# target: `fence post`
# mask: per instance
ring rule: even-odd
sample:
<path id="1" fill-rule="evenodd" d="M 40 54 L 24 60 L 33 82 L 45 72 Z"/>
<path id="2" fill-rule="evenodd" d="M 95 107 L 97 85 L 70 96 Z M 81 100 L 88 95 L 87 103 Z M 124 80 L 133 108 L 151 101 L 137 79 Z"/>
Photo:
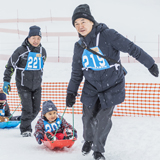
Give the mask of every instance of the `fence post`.
<path id="1" fill-rule="evenodd" d="M 19 23 L 18 16 L 18 8 L 17 11 L 17 29 L 19 40 L 20 38 L 19 32 L 18 21 Z"/>
<path id="2" fill-rule="evenodd" d="M 46 33 L 47 43 L 48 41 L 48 37 L 47 26 L 46 27 Z"/>
<path id="3" fill-rule="evenodd" d="M 136 43 L 136 36 L 134 36 L 134 43 Z M 134 64 L 135 62 L 135 57 L 134 59 Z"/>
<path id="4" fill-rule="evenodd" d="M 58 35 L 58 63 L 59 61 L 60 56 L 59 58 L 60 55 L 60 37 Z"/>
<path id="5" fill-rule="evenodd" d="M 160 39 L 160 35 L 158 35 L 158 59 L 159 57 L 159 52 L 160 46 L 159 48 Z"/>
<path id="6" fill-rule="evenodd" d="M 50 11 L 51 21 L 52 23 L 52 15 L 51 8 Z"/>

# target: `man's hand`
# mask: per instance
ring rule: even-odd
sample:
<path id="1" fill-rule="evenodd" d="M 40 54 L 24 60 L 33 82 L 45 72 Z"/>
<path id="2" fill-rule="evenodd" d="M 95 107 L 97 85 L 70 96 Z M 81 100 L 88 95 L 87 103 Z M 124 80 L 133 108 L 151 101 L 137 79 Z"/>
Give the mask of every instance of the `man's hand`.
<path id="1" fill-rule="evenodd" d="M 76 99 L 74 94 L 68 93 L 66 99 L 66 106 L 71 107 L 75 104 Z"/>

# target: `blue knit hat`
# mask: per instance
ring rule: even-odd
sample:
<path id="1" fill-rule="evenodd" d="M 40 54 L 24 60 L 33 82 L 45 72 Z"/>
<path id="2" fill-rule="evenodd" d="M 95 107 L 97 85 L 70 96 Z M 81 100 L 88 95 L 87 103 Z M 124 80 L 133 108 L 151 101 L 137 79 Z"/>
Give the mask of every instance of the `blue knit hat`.
<path id="1" fill-rule="evenodd" d="M 57 111 L 57 108 L 54 103 L 50 100 L 43 102 L 42 109 L 42 114 L 44 115 L 48 112 L 53 111 Z"/>
<path id="2" fill-rule="evenodd" d="M 29 39 L 31 36 L 40 36 L 41 38 L 41 30 L 40 32 L 41 28 L 35 25 L 36 26 L 32 26 L 28 29 L 30 29 L 28 36 Z"/>

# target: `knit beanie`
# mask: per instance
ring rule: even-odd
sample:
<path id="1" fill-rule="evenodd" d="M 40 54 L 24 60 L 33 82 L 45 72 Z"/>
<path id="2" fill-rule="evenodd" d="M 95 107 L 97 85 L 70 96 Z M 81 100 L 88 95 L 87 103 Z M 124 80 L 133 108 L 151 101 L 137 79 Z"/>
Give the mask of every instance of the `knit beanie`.
<path id="1" fill-rule="evenodd" d="M 79 18 L 83 18 L 87 19 L 91 21 L 95 24 L 97 24 L 97 23 L 94 18 L 91 14 L 89 5 L 87 4 L 82 4 L 78 6 L 77 6 L 74 11 L 73 13 L 72 20 L 73 27 L 74 25 L 75 20 Z"/>
<path id="2" fill-rule="evenodd" d="M 2 92 L 4 91 L 2 90 L 0 90 L 0 102 L 2 102 L 2 103 L 6 101 L 6 94 Z"/>
<path id="3" fill-rule="evenodd" d="M 57 108 L 54 103 L 50 100 L 43 102 L 42 109 L 42 114 L 44 115 L 48 112 L 53 111 L 57 111 Z"/>
<path id="4" fill-rule="evenodd" d="M 28 36 L 29 39 L 31 36 L 40 36 L 41 38 L 41 30 L 40 32 L 41 28 L 35 25 L 36 26 L 32 26 L 28 29 L 30 29 Z"/>

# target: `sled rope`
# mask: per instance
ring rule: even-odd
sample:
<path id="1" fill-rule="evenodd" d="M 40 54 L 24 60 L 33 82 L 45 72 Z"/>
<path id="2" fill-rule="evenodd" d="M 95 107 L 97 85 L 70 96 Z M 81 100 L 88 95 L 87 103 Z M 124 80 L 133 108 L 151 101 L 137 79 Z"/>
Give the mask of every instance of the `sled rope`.
<path id="1" fill-rule="evenodd" d="M 21 102 L 20 101 L 19 105 L 18 105 L 10 116 L 9 119 L 10 121 L 10 119 L 18 108 L 20 106 Z"/>
<path id="2" fill-rule="evenodd" d="M 73 127 L 73 140 L 74 138 L 74 106 L 72 106 L 72 115 Z"/>
<path id="3" fill-rule="evenodd" d="M 73 118 L 73 140 L 74 138 L 74 105 L 72 108 L 72 118 L 73 116 L 72 120 Z M 58 128 L 57 128 L 53 137 L 52 140 L 53 141 L 54 141 L 55 135 L 56 135 L 58 130 L 60 126 L 60 124 L 59 122 Z M 64 116 L 65 112 L 67 108 L 67 107 L 66 105 L 64 112 L 63 113 L 60 121 L 62 122 L 62 120 Z M 54 142 L 52 142 L 52 143 L 53 143 Z"/>
<path id="4" fill-rule="evenodd" d="M 60 122 L 59 124 L 52 139 L 52 141 L 53 141 L 58 130 L 60 126 Z M 62 116 L 60 121 L 62 122 L 63 117 L 65 112 L 67 108 L 67 106 L 66 106 Z"/>

